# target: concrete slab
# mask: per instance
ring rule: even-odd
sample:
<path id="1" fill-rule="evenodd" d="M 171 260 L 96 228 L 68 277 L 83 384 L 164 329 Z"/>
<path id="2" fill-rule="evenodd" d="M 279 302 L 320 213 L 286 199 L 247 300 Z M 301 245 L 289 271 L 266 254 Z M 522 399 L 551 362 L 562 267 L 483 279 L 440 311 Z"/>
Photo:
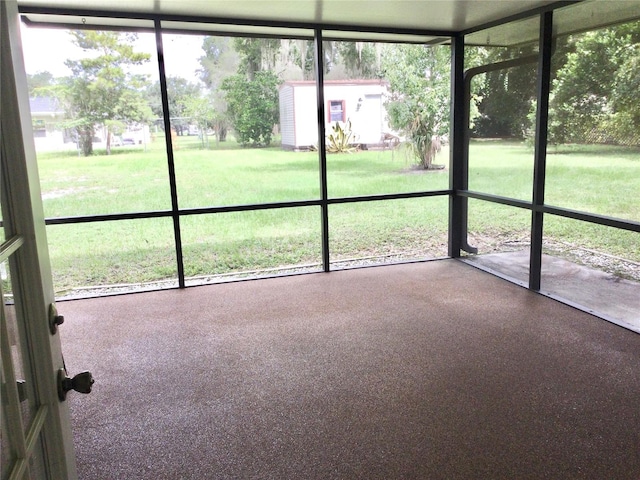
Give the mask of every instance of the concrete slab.
<path id="1" fill-rule="evenodd" d="M 581 265 L 550 255 L 542 255 L 542 266 L 541 292 L 564 300 L 594 314 L 613 321 L 640 333 L 640 283 L 622 278 L 600 270 Z M 471 263 L 526 284 L 528 283 L 529 267 L 529 249 L 517 251 L 470 256 L 466 259 Z"/>

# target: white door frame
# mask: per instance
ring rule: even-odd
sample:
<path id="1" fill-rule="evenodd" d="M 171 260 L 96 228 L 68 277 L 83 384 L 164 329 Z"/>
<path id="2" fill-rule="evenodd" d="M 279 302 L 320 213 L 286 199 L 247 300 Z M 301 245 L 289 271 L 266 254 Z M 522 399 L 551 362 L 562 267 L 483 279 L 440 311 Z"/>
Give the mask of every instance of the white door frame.
<path id="1" fill-rule="evenodd" d="M 38 422 L 31 422 L 38 431 L 26 431 L 26 437 L 35 436 L 43 441 L 34 441 L 30 447 L 39 450 L 45 464 L 48 479 L 73 480 L 77 477 L 68 405 L 58 399 L 57 374 L 63 363 L 59 334 L 52 334 L 49 327 L 49 306 L 54 302 L 54 297 L 44 218 L 37 167 L 20 33 L 20 22 L 16 0 L 1 0 L 0 7 L 1 126 L 0 131 L 1 153 L 3 221 L 7 240 L 16 239 L 22 244 L 11 256 L 10 265 L 12 284 L 23 350 L 29 355 L 30 371 L 26 373 L 33 381 Z M 28 456 L 15 463 L 28 463 Z"/>

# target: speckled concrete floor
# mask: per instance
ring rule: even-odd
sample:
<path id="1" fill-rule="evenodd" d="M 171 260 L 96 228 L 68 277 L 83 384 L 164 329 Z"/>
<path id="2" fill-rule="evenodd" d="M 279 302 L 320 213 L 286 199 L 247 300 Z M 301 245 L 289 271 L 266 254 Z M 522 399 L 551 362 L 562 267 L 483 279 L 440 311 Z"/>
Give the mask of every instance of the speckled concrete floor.
<path id="1" fill-rule="evenodd" d="M 502 479 L 640 479 L 640 335 L 538 295 L 452 259 L 428 263 L 372 268 L 59 303 L 58 308 L 66 319 L 61 331 L 69 373 L 90 369 L 97 380 L 92 395 L 71 394 L 70 399 L 80 479 Z"/>

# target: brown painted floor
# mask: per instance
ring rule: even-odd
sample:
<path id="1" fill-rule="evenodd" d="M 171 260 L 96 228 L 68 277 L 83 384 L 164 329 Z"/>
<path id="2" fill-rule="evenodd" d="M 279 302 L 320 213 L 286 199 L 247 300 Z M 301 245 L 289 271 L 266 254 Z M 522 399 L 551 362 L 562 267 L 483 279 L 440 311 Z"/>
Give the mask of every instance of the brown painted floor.
<path id="1" fill-rule="evenodd" d="M 640 479 L 640 335 L 528 291 L 455 260 L 335 272 L 58 303 L 65 320 L 61 333 L 69 373 L 87 369 L 93 372 L 97 382 L 91 395 L 69 394 L 80 479 L 512 479 Z"/>

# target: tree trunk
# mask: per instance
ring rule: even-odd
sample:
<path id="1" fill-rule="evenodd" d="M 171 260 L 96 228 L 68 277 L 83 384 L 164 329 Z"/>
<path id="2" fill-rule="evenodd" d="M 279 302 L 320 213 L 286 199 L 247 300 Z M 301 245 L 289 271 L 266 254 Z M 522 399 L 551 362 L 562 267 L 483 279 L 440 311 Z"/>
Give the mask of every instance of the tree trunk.
<path id="1" fill-rule="evenodd" d="M 84 156 L 89 156 L 93 154 L 93 140 L 94 132 L 93 127 L 79 127 L 77 131 L 78 133 L 78 139 L 80 148 Z"/>
<path id="2" fill-rule="evenodd" d="M 109 155 L 110 155 L 111 151 L 111 141 L 112 135 L 110 131 L 108 130 L 107 129 L 106 146 L 106 154 Z"/>

